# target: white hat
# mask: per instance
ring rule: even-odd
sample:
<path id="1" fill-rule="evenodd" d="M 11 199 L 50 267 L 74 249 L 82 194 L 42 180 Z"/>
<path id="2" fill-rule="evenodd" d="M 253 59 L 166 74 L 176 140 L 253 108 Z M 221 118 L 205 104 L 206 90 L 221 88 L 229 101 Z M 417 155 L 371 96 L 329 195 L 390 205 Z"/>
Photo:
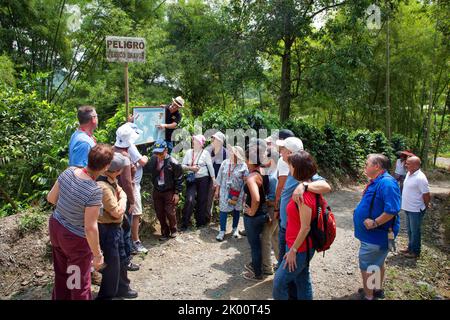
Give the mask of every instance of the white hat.
<path id="1" fill-rule="evenodd" d="M 185 107 L 184 106 L 185 101 L 184 100 L 181 96 L 179 96 L 177 97 L 172 99 L 173 103 L 174 103 L 181 108 Z"/>
<path id="2" fill-rule="evenodd" d="M 127 148 L 137 140 L 139 136 L 134 129 L 132 129 L 130 125 L 127 123 L 118 128 L 116 132 L 116 139 L 115 146 L 119 148 Z"/>
<path id="3" fill-rule="evenodd" d="M 211 136 L 223 143 L 225 140 L 225 135 L 221 132 L 219 131 L 217 132 L 213 135 Z"/>
<path id="4" fill-rule="evenodd" d="M 277 140 L 276 144 L 278 145 L 276 146 L 284 147 L 290 151 L 293 152 L 298 152 L 304 149 L 302 141 L 299 138 L 295 137 L 290 137 L 283 140 Z"/>
<path id="5" fill-rule="evenodd" d="M 233 153 L 238 159 L 238 160 L 245 161 L 246 159 L 245 153 L 242 147 L 238 146 L 231 146 L 231 150 Z"/>

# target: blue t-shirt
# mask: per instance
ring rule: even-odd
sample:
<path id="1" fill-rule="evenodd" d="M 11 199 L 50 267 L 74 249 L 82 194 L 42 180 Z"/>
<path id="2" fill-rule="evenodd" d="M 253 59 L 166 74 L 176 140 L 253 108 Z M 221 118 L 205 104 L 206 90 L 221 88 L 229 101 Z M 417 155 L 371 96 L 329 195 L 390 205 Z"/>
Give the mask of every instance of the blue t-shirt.
<path id="1" fill-rule="evenodd" d="M 363 242 L 378 245 L 383 249 L 388 249 L 388 237 L 387 239 L 388 230 L 392 225 L 392 220 L 377 228 L 369 230 L 368 231 L 364 225 L 364 221 L 369 217 L 369 210 L 373 195 L 376 190 L 376 194 L 371 215 L 371 219 L 375 219 L 380 216 L 383 212 L 394 215 L 396 216 L 393 228 L 395 236 L 397 235 L 400 227 L 400 218 L 398 214 L 401 208 L 401 196 L 399 187 L 397 181 L 389 174 L 386 172 L 376 178 L 367 188 L 360 202 L 356 208 L 353 217 L 355 233 L 356 238 Z"/>
<path id="2" fill-rule="evenodd" d="M 88 155 L 91 148 L 95 146 L 95 142 L 89 135 L 82 131 L 78 130 L 72 134 L 69 144 L 69 166 L 86 167 L 88 162 Z"/>
<path id="3" fill-rule="evenodd" d="M 287 213 L 286 209 L 287 205 L 291 199 L 294 192 L 299 183 L 299 181 L 295 179 L 290 173 L 287 177 L 284 187 L 281 194 L 280 201 L 280 226 L 285 229 L 286 229 L 287 217 Z M 317 174 L 313 176 L 311 180 L 314 181 L 325 180 L 325 179 Z"/>

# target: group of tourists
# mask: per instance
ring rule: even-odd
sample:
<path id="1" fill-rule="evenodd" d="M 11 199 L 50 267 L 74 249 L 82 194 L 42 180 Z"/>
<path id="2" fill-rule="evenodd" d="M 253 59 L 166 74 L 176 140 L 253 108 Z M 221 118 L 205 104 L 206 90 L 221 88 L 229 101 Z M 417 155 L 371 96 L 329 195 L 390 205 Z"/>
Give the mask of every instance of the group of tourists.
<path id="1" fill-rule="evenodd" d="M 214 207 L 218 206 L 220 227 L 215 240 L 226 241 L 228 215 L 232 217 L 231 239 L 246 235 L 251 251 L 249 262 L 243 266 L 243 278 L 252 281 L 262 281 L 269 275 L 274 275 L 273 299 L 313 299 L 313 292 L 309 264 L 318 248 L 312 233 L 321 213 L 330 209 L 323 195 L 331 191 L 331 187 L 318 173 L 316 161 L 304 148 L 302 140 L 285 128 L 267 139 L 252 138 L 244 147 L 232 144 L 220 130 L 214 134 L 209 145 L 204 135 L 192 135 L 192 148 L 185 152 L 181 162 L 171 155 L 174 145 L 172 134 L 181 120 L 180 109 L 184 107 L 183 97 L 176 97 L 166 108 L 165 123 L 157 126 L 165 132 L 165 138 L 154 142 L 151 156 L 141 155 L 135 143 L 142 132 L 131 120 L 117 128 L 115 145 L 97 144 L 93 134 L 99 122 L 95 108 L 86 105 L 78 109 L 79 128 L 74 132 L 69 143 L 69 166 L 58 178 L 47 197 L 48 201 L 55 206 L 49 224 L 55 275 L 52 299 L 92 299 L 91 284 L 95 275 L 101 272 L 101 281 L 97 299 L 136 298 L 139 294 L 131 288 L 128 272 L 139 270 L 139 265 L 132 263 L 132 254 L 149 252 L 139 239 L 139 228 L 143 211 L 140 187 L 145 167 L 150 176 L 154 209 L 161 228 L 160 241 L 167 241 L 179 234 L 176 210 L 181 194 L 185 195 L 179 231 L 188 231 L 194 219 L 196 228 L 206 227 L 211 221 Z M 404 209 L 407 215 L 409 246 L 403 252 L 407 257 L 416 258 L 420 255 L 420 227 L 423 216 L 430 202 L 428 183 L 420 167 L 420 159 L 412 154 L 403 154 L 396 168 L 396 180 L 388 173 L 389 161 L 385 155 L 372 154 L 367 157 L 365 173 L 370 180 L 354 213 L 355 237 L 360 240 L 359 263 L 364 286 L 359 291 L 362 299 L 370 300 L 383 297 L 384 263 L 399 231 L 399 210 Z M 378 271 L 381 280 L 375 289 L 368 282 L 369 276 Z M 237 230 L 242 215 L 245 230 Z M 399 182 L 404 190 L 401 195 Z"/>

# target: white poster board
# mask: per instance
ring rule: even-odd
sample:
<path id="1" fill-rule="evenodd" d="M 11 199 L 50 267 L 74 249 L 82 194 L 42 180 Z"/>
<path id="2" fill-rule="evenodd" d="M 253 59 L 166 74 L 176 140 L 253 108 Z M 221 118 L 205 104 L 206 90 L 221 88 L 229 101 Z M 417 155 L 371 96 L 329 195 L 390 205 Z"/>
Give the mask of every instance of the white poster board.
<path id="1" fill-rule="evenodd" d="M 159 124 L 165 123 L 165 107 L 134 107 L 133 109 L 134 123 L 137 125 L 138 129 L 142 130 L 143 132 L 135 143 L 137 145 L 149 143 L 153 143 L 159 139 L 164 139 L 165 135 L 165 130 L 155 127 Z"/>

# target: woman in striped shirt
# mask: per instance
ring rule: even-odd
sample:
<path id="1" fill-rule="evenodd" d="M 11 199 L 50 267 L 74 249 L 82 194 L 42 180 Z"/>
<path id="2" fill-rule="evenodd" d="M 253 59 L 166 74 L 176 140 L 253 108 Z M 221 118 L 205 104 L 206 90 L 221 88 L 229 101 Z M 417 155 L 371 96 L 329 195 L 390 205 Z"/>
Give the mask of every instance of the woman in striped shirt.
<path id="1" fill-rule="evenodd" d="M 98 144 L 91 149 L 88 156 L 88 165 L 84 168 L 70 167 L 62 173 L 47 196 L 47 200 L 56 207 L 49 221 L 49 231 L 52 248 L 52 252 L 55 277 L 52 299 L 57 300 L 92 300 L 91 287 L 91 267 L 99 271 L 104 262 L 103 255 L 100 247 L 97 221 L 102 203 L 102 192 L 96 181 L 97 177 L 106 171 L 113 158 L 113 151 L 110 145 Z"/>

